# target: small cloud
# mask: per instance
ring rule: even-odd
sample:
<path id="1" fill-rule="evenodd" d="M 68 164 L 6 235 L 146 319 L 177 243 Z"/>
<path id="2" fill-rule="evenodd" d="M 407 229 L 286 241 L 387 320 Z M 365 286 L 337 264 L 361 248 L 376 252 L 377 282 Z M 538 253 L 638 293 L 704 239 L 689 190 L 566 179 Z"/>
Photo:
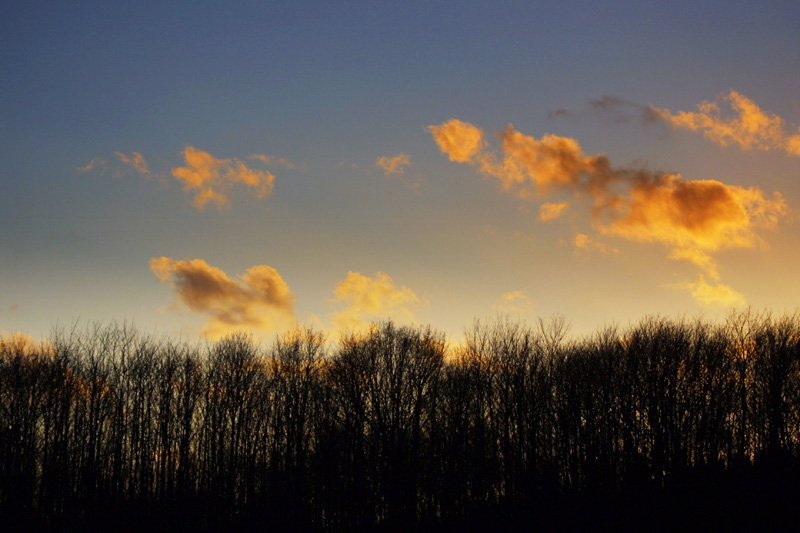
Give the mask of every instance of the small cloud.
<path id="1" fill-rule="evenodd" d="M 561 108 L 554 111 L 547 112 L 547 117 L 549 118 L 564 117 L 568 117 L 572 115 L 571 111 L 567 107 Z"/>
<path id="2" fill-rule="evenodd" d="M 588 235 L 581 233 L 577 233 L 573 239 L 573 245 L 575 248 L 575 254 L 578 255 L 594 251 L 604 254 L 618 253 L 618 250 L 603 243 L 592 239 Z"/>
<path id="3" fill-rule="evenodd" d="M 615 123 L 622 124 L 629 123 L 637 120 L 645 124 L 656 122 L 658 119 L 651 107 L 627 100 L 616 96 L 609 95 L 605 95 L 600 98 L 590 100 L 589 104 L 592 110 L 600 112 L 610 116 Z"/>
<path id="4" fill-rule="evenodd" d="M 540 206 L 539 219 L 541 221 L 546 222 L 554 220 L 560 217 L 568 207 L 569 203 L 545 203 Z"/>
<path id="5" fill-rule="evenodd" d="M 334 290 L 334 301 L 345 305 L 345 309 L 335 314 L 334 321 L 339 330 L 352 329 L 362 329 L 368 324 L 368 320 L 380 320 L 389 317 L 398 317 L 403 320 L 411 321 L 414 317 L 412 308 L 420 303 L 419 297 L 408 286 L 398 286 L 389 275 L 383 272 L 378 272 L 372 277 L 366 276 L 358 272 L 349 271 L 346 278 L 337 284 Z"/>
<path id="6" fill-rule="evenodd" d="M 248 159 L 261 161 L 264 164 L 271 164 L 276 163 L 281 165 L 287 168 L 296 168 L 297 165 L 288 160 L 284 158 L 277 158 L 276 156 L 259 154 L 255 154 L 248 156 Z"/>
<path id="7" fill-rule="evenodd" d="M 388 156 L 378 157 L 376 161 L 376 165 L 384 170 L 385 175 L 396 174 L 404 174 L 405 168 L 406 167 L 411 165 L 410 157 L 405 153 L 401 153 L 394 156 Z"/>
<path id="8" fill-rule="evenodd" d="M 431 133 L 441 152 L 447 155 L 452 162 L 469 162 L 482 151 L 485 144 L 483 130 L 473 125 L 456 119 L 452 119 L 438 126 L 432 125 L 427 128 Z"/>
<path id="9" fill-rule="evenodd" d="M 746 305 L 746 301 L 743 295 L 727 285 L 723 284 L 710 285 L 701 274 L 699 278 L 696 282 L 685 282 L 668 286 L 670 287 L 682 290 L 690 290 L 693 298 L 700 304 L 706 307 L 742 307 Z"/>
<path id="10" fill-rule="evenodd" d="M 242 329 L 262 331 L 271 331 L 294 322 L 294 310 L 295 296 L 278 272 L 270 266 L 260 265 L 252 267 L 236 279 L 231 279 L 220 269 L 209 265 L 201 259 L 176 261 L 165 256 L 150 259 L 150 268 L 160 281 L 172 287 L 176 294 L 178 301 L 191 310 L 205 315 L 209 318 L 203 333 L 212 340 Z"/>
<path id="11" fill-rule="evenodd" d="M 268 198 L 272 191 L 275 176 L 269 171 L 250 168 L 242 161 L 238 159 L 218 159 L 206 152 L 188 146 L 183 153 L 187 166 L 172 169 L 173 176 L 184 184 L 184 190 L 195 194 L 192 204 L 198 209 L 203 209 L 209 204 L 214 204 L 219 210 L 225 207 L 230 203 L 227 195 L 228 191 L 236 184 L 242 184 L 248 187 L 258 199 Z"/>
<path id="12" fill-rule="evenodd" d="M 81 167 L 77 167 L 76 170 L 81 173 L 89 172 L 98 169 L 103 173 L 107 167 L 107 161 L 97 157 L 90 160 L 87 165 Z"/>
<path id="13" fill-rule="evenodd" d="M 146 160 L 139 152 L 132 152 L 130 156 L 128 156 L 120 152 L 114 152 L 121 162 L 131 167 L 140 174 L 149 175 L 150 173 Z"/>
<path id="14" fill-rule="evenodd" d="M 735 91 L 731 90 L 714 102 L 705 101 L 697 106 L 698 111 L 694 112 L 679 111 L 674 113 L 667 109 L 650 107 L 654 115 L 675 128 L 701 132 L 706 138 L 722 146 L 734 144 L 745 150 L 754 149 L 766 151 L 773 149 L 784 150 L 788 155 L 800 156 L 800 134 L 787 136 L 784 131 L 784 120 L 778 115 L 762 110 L 755 102 Z M 730 108 L 730 113 L 724 114 L 720 103 Z"/>
<path id="15" fill-rule="evenodd" d="M 492 306 L 492 310 L 502 313 L 517 314 L 522 314 L 531 312 L 535 310 L 536 306 L 533 300 L 520 291 L 513 291 L 502 294 L 500 298 L 500 302 Z"/>

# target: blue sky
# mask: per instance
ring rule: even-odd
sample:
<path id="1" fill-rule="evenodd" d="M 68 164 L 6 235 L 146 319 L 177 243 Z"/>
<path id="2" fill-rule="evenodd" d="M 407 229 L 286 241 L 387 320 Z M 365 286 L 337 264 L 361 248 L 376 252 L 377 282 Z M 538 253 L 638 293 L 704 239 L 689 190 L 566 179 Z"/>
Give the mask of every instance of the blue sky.
<path id="1" fill-rule="evenodd" d="M 295 322 L 329 330 L 386 318 L 432 324 L 457 341 L 464 327 L 502 312 L 528 321 L 563 313 L 577 333 L 587 333 L 606 323 L 634 321 L 647 314 L 723 317 L 734 304 L 791 311 L 797 307 L 800 285 L 794 274 L 800 231 L 796 215 L 800 158 L 784 148 L 800 124 L 800 49 L 796 35 L 800 14 L 797 2 L 543 3 L 521 2 L 260 2 L 4 3 L 0 26 L 0 180 L 0 330 L 46 336 L 55 324 L 131 319 L 144 328 L 200 338 L 243 327 L 267 337 Z M 681 175 L 683 182 L 706 180 L 763 192 L 762 207 L 779 191 L 784 202 L 770 224 L 748 226 L 748 246 L 701 245 L 716 264 L 717 280 L 696 261 L 669 259 L 679 245 L 649 233 L 645 240 L 604 228 L 581 203 L 580 191 L 568 190 L 546 197 L 503 188 L 501 176 L 449 158 L 429 129 L 453 118 L 482 129 L 487 153 L 505 156 L 496 134 L 511 123 L 516 131 L 537 140 L 548 134 L 575 140 L 584 155 L 605 154 L 614 166 Z M 700 112 L 698 104 L 716 101 L 724 123 L 737 117 L 730 94 L 742 95 L 767 117 L 780 117 L 783 137 L 751 143 L 716 137 L 709 128 L 681 126 L 669 117 Z M 274 177 L 268 192 L 260 197 L 243 182 L 221 177 L 227 204 L 196 206 L 196 190 L 185 190 L 174 169 L 193 168 L 184 156 L 188 146 L 211 156 L 226 177 L 240 167 Z M 547 223 L 538 218 L 543 203 L 570 203 L 563 215 Z M 727 287 L 734 298 L 699 298 L 700 278 L 708 287 Z M 255 266 L 270 266 L 262 287 L 239 277 Z M 274 304 L 275 279 L 283 280 L 292 296 L 283 306 Z M 389 171 L 376 163 L 403 154 L 408 162 Z M 160 279 L 150 260 L 164 257 L 173 261 Z M 146 162 L 147 174 L 122 161 L 136 153 Z M 664 110 L 657 120 L 641 120 L 647 109 Z M 591 105 L 606 96 L 613 106 Z"/>

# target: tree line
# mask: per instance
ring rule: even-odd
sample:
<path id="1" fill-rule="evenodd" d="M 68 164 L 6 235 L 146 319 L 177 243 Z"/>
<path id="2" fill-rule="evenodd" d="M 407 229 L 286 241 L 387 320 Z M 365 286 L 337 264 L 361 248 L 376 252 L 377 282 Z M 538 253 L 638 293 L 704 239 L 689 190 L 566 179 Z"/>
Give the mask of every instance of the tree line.
<path id="1" fill-rule="evenodd" d="M 21 520 L 30 528 L 84 530 L 121 524 L 209 529 L 230 524 L 253 528 L 347 530 L 414 524 L 448 525 L 511 521 L 517 524 L 557 525 L 575 519 L 576 507 L 590 520 L 608 518 L 609 508 L 629 514 L 642 509 L 648 494 L 662 502 L 700 505 L 709 487 L 729 486 L 724 496 L 738 502 L 734 489 L 750 490 L 746 506 L 796 497 L 800 451 L 800 315 L 735 312 L 722 323 L 650 317 L 625 328 L 612 326 L 580 339 L 572 339 L 561 316 L 531 326 L 501 318 L 469 328 L 464 345 L 448 348 L 444 334 L 426 326 L 401 326 L 391 322 L 373 324 L 367 332 L 344 334 L 336 344 L 310 328 L 290 331 L 264 347 L 242 332 L 204 346 L 145 334 L 126 324 L 96 325 L 83 330 L 56 331 L 48 343 L 37 346 L 6 339 L 0 343 L 0 511 L 6 519 Z"/>

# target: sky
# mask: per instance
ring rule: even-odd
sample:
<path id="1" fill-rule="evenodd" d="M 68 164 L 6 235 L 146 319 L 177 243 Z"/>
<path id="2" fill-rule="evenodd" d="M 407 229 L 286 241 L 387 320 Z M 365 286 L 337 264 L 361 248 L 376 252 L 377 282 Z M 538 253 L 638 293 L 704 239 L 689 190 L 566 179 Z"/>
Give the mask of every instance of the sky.
<path id="1" fill-rule="evenodd" d="M 800 5 L 795 1 L 756 3 L 718 1 L 666 2 L 320 2 L 144 2 L 2 2 L 0 24 L 0 332 L 46 337 L 59 328 L 127 321 L 142 329 L 191 340 L 215 339 L 243 328 L 263 340 L 301 324 L 335 335 L 383 320 L 435 327 L 457 345 L 474 322 L 504 317 L 529 323 L 562 314 L 578 337 L 612 325 L 630 325 L 649 315 L 723 320 L 734 308 L 795 312 L 800 304 L 800 128 Z"/>

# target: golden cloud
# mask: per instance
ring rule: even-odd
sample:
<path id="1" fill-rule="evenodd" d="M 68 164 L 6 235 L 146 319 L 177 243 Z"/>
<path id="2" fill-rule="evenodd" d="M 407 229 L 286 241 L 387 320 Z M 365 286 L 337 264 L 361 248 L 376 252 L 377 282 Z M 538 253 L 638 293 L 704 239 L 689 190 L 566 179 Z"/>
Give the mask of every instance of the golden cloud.
<path id="1" fill-rule="evenodd" d="M 776 192 L 771 200 L 759 189 L 733 186 L 714 180 L 695 180 L 683 181 L 679 175 L 665 175 L 654 181 L 639 181 L 633 184 L 629 197 L 620 198 L 611 215 L 613 219 L 608 225 L 598 225 L 602 231 L 636 241 L 647 242 L 662 242 L 673 249 L 669 258 L 689 260 L 705 270 L 713 279 L 718 279 L 715 263 L 708 254 L 722 249 L 737 248 L 750 248 L 763 243 L 754 230 L 758 228 L 774 228 L 780 218 L 788 214 L 788 207 L 782 196 Z"/>
<path id="2" fill-rule="evenodd" d="M 577 233 L 573 239 L 573 244 L 575 248 L 575 255 L 581 255 L 592 251 L 596 251 L 605 254 L 618 253 L 618 250 L 603 243 L 590 238 L 587 234 L 581 233 Z"/>
<path id="3" fill-rule="evenodd" d="M 689 112 L 681 111 L 673 113 L 667 109 L 651 108 L 657 116 L 675 128 L 702 132 L 705 137 L 722 146 L 736 144 L 745 149 L 756 149 L 761 150 L 782 149 L 791 155 L 800 156 L 800 135 L 786 136 L 784 132 L 784 120 L 778 115 L 764 111 L 751 100 L 732 90 L 718 98 L 729 104 L 732 115 L 723 116 L 718 102 L 705 101 L 698 105 L 698 112 Z"/>
<path id="4" fill-rule="evenodd" d="M 452 162 L 469 162 L 485 147 L 484 135 L 481 129 L 471 124 L 456 119 L 452 119 L 439 126 L 432 125 L 428 128 L 442 153 L 446 154 Z"/>
<path id="5" fill-rule="evenodd" d="M 362 329 L 367 323 L 367 319 L 382 319 L 392 317 L 399 317 L 404 320 L 413 320 L 413 313 L 411 307 L 420 302 L 419 298 L 408 286 L 397 286 L 390 276 L 383 272 L 377 272 L 374 277 L 369 277 L 357 272 L 349 271 L 346 278 L 337 284 L 334 290 L 334 301 L 346 304 L 345 309 L 335 315 L 334 321 L 340 330 L 349 329 Z"/>
<path id="6" fill-rule="evenodd" d="M 539 220 L 545 222 L 554 220 L 560 217 L 568 207 L 569 203 L 545 203 L 540 206 L 539 216 Z"/>
<path id="7" fill-rule="evenodd" d="M 554 135 L 545 135 L 539 140 L 515 130 L 510 123 L 504 130 L 498 134 L 501 142 L 503 158 L 501 163 L 491 154 L 486 154 L 481 157 L 481 171 L 500 179 L 506 189 L 516 185 L 523 186 L 519 193 L 526 195 L 525 185 L 533 186 L 537 195 L 546 196 L 558 190 L 574 190 L 578 188 L 605 190 L 609 176 L 608 162 L 604 155 L 592 156 L 585 156 L 576 140 Z"/>
<path id="8" fill-rule="evenodd" d="M 219 210 L 230 204 L 227 194 L 231 187 L 238 183 L 248 186 L 253 192 L 257 198 L 263 199 L 270 195 L 273 189 L 274 175 L 269 171 L 250 168 L 245 163 L 238 159 L 218 159 L 206 152 L 188 146 L 183 153 L 187 166 L 172 169 L 172 175 L 178 180 L 183 182 L 185 192 L 194 191 L 195 195 L 192 204 L 200 210 L 210 204 L 214 204 Z"/>
<path id="9" fill-rule="evenodd" d="M 513 291 L 502 294 L 500 298 L 500 303 L 492 305 L 492 310 L 502 313 L 511 313 L 518 314 L 530 312 L 534 310 L 536 306 L 533 300 L 520 291 Z"/>
<path id="10" fill-rule="evenodd" d="M 518 131 L 510 124 L 498 136 L 501 143 L 500 153 L 486 149 L 482 131 L 475 126 L 454 119 L 439 126 L 428 126 L 441 151 L 449 156 L 451 161 L 470 163 L 482 173 L 497 178 L 506 190 L 514 188 L 518 195 L 527 197 L 535 195 L 545 197 L 560 191 L 575 193 L 583 191 L 592 195 L 598 205 L 604 201 L 608 188 L 617 177 L 610 167 L 608 160 L 605 155 L 585 156 L 576 140 L 554 135 L 546 135 L 539 140 Z"/>
<path id="11" fill-rule="evenodd" d="M 204 333 L 213 340 L 232 332 L 244 329 L 263 331 L 269 331 L 294 322 L 294 309 L 295 297 L 288 285 L 274 268 L 266 265 L 253 266 L 237 280 L 229 278 L 221 269 L 211 266 L 201 259 L 176 261 L 166 257 L 150 259 L 150 268 L 160 281 L 171 286 L 176 293 L 178 300 L 191 310 L 205 314 L 209 317 Z"/>
<path id="12" fill-rule="evenodd" d="M 693 282 L 688 282 L 672 285 L 674 288 L 692 291 L 691 295 L 697 302 L 706 307 L 741 307 L 746 305 L 746 301 L 743 295 L 727 285 L 723 284 L 712 285 L 706 282 L 705 278 L 701 275 L 697 281 Z"/>
<path id="13" fill-rule="evenodd" d="M 376 161 L 376 165 L 383 169 L 386 175 L 395 174 L 403 174 L 405 169 L 403 168 L 412 164 L 410 158 L 406 153 L 401 153 L 390 157 L 386 156 L 378 157 Z"/>
<path id="14" fill-rule="evenodd" d="M 132 167 L 137 172 L 144 175 L 149 175 L 150 173 L 146 160 L 139 152 L 132 152 L 130 156 L 120 152 L 114 152 L 121 162 Z"/>
<path id="15" fill-rule="evenodd" d="M 715 180 L 683 180 L 680 175 L 656 173 L 638 169 L 612 167 L 606 155 L 585 156 L 577 140 L 547 134 L 539 140 L 519 132 L 509 125 L 499 135 L 500 151 L 487 149 L 485 143 L 469 144 L 469 149 L 451 149 L 456 154 L 468 153 L 468 156 L 454 158 L 436 135 L 442 131 L 481 131 L 474 126 L 455 120 L 442 125 L 429 127 L 443 152 L 449 154 L 451 160 L 469 163 L 479 172 L 497 178 L 506 190 L 514 189 L 521 197 L 533 196 L 548 197 L 557 193 L 569 195 L 577 200 L 590 201 L 593 225 L 602 233 L 640 242 L 658 242 L 670 248 L 669 258 L 692 261 L 715 281 L 719 278 L 716 265 L 710 254 L 724 249 L 753 247 L 765 244 L 755 230 L 774 228 L 790 211 L 780 192 L 768 197 L 760 189 L 731 186 Z M 734 100 L 749 123 L 761 124 L 747 131 L 762 131 L 758 139 L 774 139 L 775 125 L 774 118 L 759 119 L 757 110 L 746 106 L 738 96 Z M 616 251 L 590 239 L 587 234 L 579 233 L 573 242 L 578 252 L 593 249 Z M 548 220 L 562 211 L 557 204 L 546 203 L 540 207 L 540 220 Z M 724 292 L 720 285 L 713 291 L 699 285 L 694 290 L 710 301 Z M 450 141 L 459 135 L 451 134 L 446 137 Z M 459 144 L 451 141 L 446 147 Z"/>

